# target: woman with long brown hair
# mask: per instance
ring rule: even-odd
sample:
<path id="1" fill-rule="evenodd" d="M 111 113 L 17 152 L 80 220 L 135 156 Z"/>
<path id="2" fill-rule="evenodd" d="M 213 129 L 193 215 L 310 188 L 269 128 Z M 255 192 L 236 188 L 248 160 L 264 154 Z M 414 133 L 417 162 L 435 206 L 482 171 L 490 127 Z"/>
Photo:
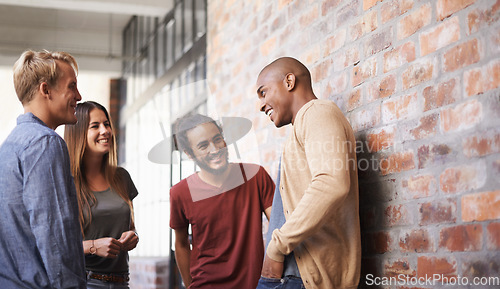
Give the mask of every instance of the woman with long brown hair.
<path id="1" fill-rule="evenodd" d="M 77 105 L 76 110 L 77 124 L 65 126 L 64 138 L 68 146 L 72 172 L 78 196 L 80 225 L 83 235 L 83 245 L 85 256 L 88 284 L 86 288 L 128 288 L 129 273 L 128 262 L 128 252 L 136 247 L 138 241 L 138 237 L 135 231 L 132 200 L 136 197 L 138 193 L 135 186 L 128 173 L 125 169 L 117 166 L 116 145 L 112 122 L 106 109 L 97 102 L 87 101 Z"/>

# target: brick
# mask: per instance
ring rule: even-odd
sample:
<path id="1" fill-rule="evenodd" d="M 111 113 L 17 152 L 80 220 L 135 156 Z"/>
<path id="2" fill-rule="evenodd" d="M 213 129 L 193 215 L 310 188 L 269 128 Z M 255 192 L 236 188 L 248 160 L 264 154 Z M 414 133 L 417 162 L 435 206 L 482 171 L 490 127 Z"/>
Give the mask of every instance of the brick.
<path id="1" fill-rule="evenodd" d="M 490 1 L 485 2 L 492 6 L 479 9 L 476 9 L 469 13 L 467 17 L 467 21 L 468 33 L 469 35 L 478 31 L 483 28 L 488 27 L 492 24 L 496 22 L 500 19 L 500 13 L 498 13 L 500 6 L 500 0 L 495 1 Z"/>
<path id="2" fill-rule="evenodd" d="M 309 43 L 304 47 L 308 47 L 310 45 L 314 45 L 323 41 L 326 37 L 326 36 L 330 34 L 332 30 L 331 23 L 324 21 L 315 21 L 313 25 L 310 25 L 310 27 L 307 27 L 304 33 L 310 35 L 307 37 L 303 37 L 305 38 L 309 38 Z M 294 36 L 297 37 L 297 35 Z"/>
<path id="3" fill-rule="evenodd" d="M 365 10 L 365 11 L 371 8 L 377 4 L 378 2 L 382 2 L 382 0 L 363 0 L 363 10 Z"/>
<path id="4" fill-rule="evenodd" d="M 477 1 L 475 0 L 439 0 L 436 5 L 437 13 L 437 18 L 438 20 L 442 20 L 459 11 L 471 5 Z"/>
<path id="5" fill-rule="evenodd" d="M 308 47 L 310 43 L 310 38 L 309 36 L 305 37 L 292 37 L 295 29 L 290 25 L 287 25 L 282 33 L 279 33 L 277 42 L 280 43 L 286 43 L 290 41 L 293 41 L 295 46 L 300 47 Z M 260 39 L 259 40 L 255 40 L 253 41 L 263 42 Z M 268 33 L 267 30 L 266 32 L 262 32 L 264 33 Z M 225 58 L 221 56 L 222 60 L 223 59 Z M 267 39 L 268 35 L 266 38 Z"/>
<path id="6" fill-rule="evenodd" d="M 494 176 L 500 175 L 500 158 L 499 160 L 493 161 L 492 164 L 492 172 Z M 500 180 L 499 178 L 495 178 L 495 181 L 499 184 L 500 184 Z"/>
<path id="7" fill-rule="evenodd" d="M 487 55 L 492 55 L 496 54 L 500 52 L 500 27 L 496 27 L 498 28 L 492 28 L 492 30 L 488 31 L 486 35 L 486 39 L 485 42 L 491 44 L 486 47 L 486 48 L 490 50 L 488 51 Z"/>
<path id="8" fill-rule="evenodd" d="M 413 8 L 413 1 L 411 0 L 393 0 L 388 2 L 384 1 L 380 10 L 382 23 L 385 23 L 405 13 L 412 8 Z"/>
<path id="9" fill-rule="evenodd" d="M 411 41 L 410 41 L 388 52 L 384 53 L 384 72 L 387 72 L 397 68 L 407 63 L 409 63 L 415 60 L 415 44 Z"/>
<path id="10" fill-rule="evenodd" d="M 447 51 L 444 55 L 443 68 L 444 72 L 450 72 L 470 65 L 479 62 L 481 58 L 481 54 L 479 44 L 477 39 L 474 39 L 456 46 Z"/>
<path id="11" fill-rule="evenodd" d="M 347 106 L 347 110 L 350 111 L 362 105 L 361 93 L 361 89 L 357 89 L 350 93 L 348 100 Z"/>
<path id="12" fill-rule="evenodd" d="M 418 257 L 417 264 L 417 275 L 421 277 L 434 277 L 436 274 L 440 276 L 449 278 L 453 277 L 457 277 L 457 263 L 454 257 L 448 257 L 450 258 L 442 257 L 443 258 L 437 257 L 432 257 L 422 256 Z"/>
<path id="13" fill-rule="evenodd" d="M 312 6 L 306 1 L 292 1 L 291 4 L 286 7 L 288 14 L 288 19 L 292 19 L 296 17 L 299 17 L 303 16 L 305 11 Z"/>
<path id="14" fill-rule="evenodd" d="M 322 17 L 332 12 L 341 2 L 341 0 L 325 0 L 327 1 L 322 1 L 321 10 Z"/>
<path id="15" fill-rule="evenodd" d="M 228 1 L 224 1 L 224 4 L 226 9 L 231 7 L 236 1 L 237 0 L 230 0 Z M 281 2 L 284 1 L 288 1 L 286 0 L 280 0 Z"/>
<path id="16" fill-rule="evenodd" d="M 377 152 L 383 149 L 390 147 L 394 144 L 395 136 L 395 126 L 388 126 L 377 129 L 373 130 L 367 133 L 366 144 L 367 142 L 367 153 Z"/>
<path id="17" fill-rule="evenodd" d="M 424 203 L 420 205 L 419 212 L 419 223 L 421 226 L 433 224 L 452 223 L 456 222 L 457 208 L 457 204 L 455 200 L 451 199 L 447 199 L 443 200 L 440 200 Z"/>
<path id="18" fill-rule="evenodd" d="M 276 18 L 273 21 L 271 25 L 271 30 L 274 31 L 275 31 L 281 28 L 286 26 L 287 23 L 287 19 L 286 14 L 278 14 Z"/>
<path id="19" fill-rule="evenodd" d="M 342 47 L 345 45 L 346 39 L 346 29 L 342 29 L 338 31 L 334 34 L 335 35 L 329 37 L 325 42 L 324 56 L 326 57 L 327 56 L 337 51 Z"/>
<path id="20" fill-rule="evenodd" d="M 380 170 L 382 175 L 386 175 L 388 174 L 401 172 L 410 170 L 415 168 L 414 155 L 412 151 L 407 152 L 401 152 L 392 154 L 380 160 Z"/>
<path id="21" fill-rule="evenodd" d="M 448 251 L 453 252 L 476 251 L 480 250 L 482 246 L 482 235 L 483 233 L 482 226 L 477 224 L 472 225 L 466 225 L 458 226 L 447 228 L 443 228 L 440 232 L 440 238 L 439 247 Z"/>
<path id="22" fill-rule="evenodd" d="M 421 113 L 420 108 L 418 104 L 418 98 L 416 92 L 409 95 L 405 95 L 387 100 L 382 103 L 382 119 L 384 123 L 388 123 L 392 122 L 396 120 L 406 119 L 414 117 Z"/>
<path id="23" fill-rule="evenodd" d="M 350 27 L 350 41 L 354 41 L 358 39 L 364 35 L 377 29 L 378 25 L 377 18 L 377 11 L 373 10 L 363 15 L 363 17 L 355 24 Z"/>
<path id="24" fill-rule="evenodd" d="M 433 252 L 435 251 L 432 239 L 428 231 L 424 229 L 414 229 L 412 230 L 404 231 L 400 232 L 399 245 L 401 252 L 407 252 L 405 253 L 412 252 L 420 253 L 427 252 Z"/>
<path id="25" fill-rule="evenodd" d="M 411 265 L 408 259 L 404 258 L 400 259 L 394 260 L 386 260 L 384 266 L 384 276 L 386 277 L 393 278 L 391 277 L 397 278 L 401 275 L 403 275 L 407 277 L 415 277 L 416 275 L 416 270 L 411 268 Z"/>
<path id="26" fill-rule="evenodd" d="M 303 11 L 300 16 L 299 21 L 300 26 L 302 27 L 306 27 L 308 26 L 318 18 L 320 12 L 318 6 L 314 5 L 309 11 L 305 12 Z"/>
<path id="27" fill-rule="evenodd" d="M 412 216 L 409 209 L 407 205 L 401 204 L 397 205 L 391 205 L 387 206 L 385 210 L 383 215 L 384 221 L 383 220 L 384 225 L 390 227 L 406 225 L 412 224 Z"/>
<path id="28" fill-rule="evenodd" d="M 347 4 L 339 8 L 337 12 L 336 23 L 336 27 L 339 28 L 341 27 L 351 19 L 356 18 L 359 14 L 359 0 L 354 0 L 352 1 L 348 1 Z"/>
<path id="29" fill-rule="evenodd" d="M 260 51 L 262 55 L 266 56 L 276 49 L 276 37 L 272 37 L 268 39 L 260 46 Z"/>
<path id="30" fill-rule="evenodd" d="M 394 247 L 393 242 L 393 238 L 389 232 L 381 231 L 380 232 L 368 233 L 365 234 L 365 238 L 362 238 L 363 244 L 364 244 L 365 252 L 369 254 L 381 254 L 392 251 Z"/>
<path id="31" fill-rule="evenodd" d="M 450 161 L 456 155 L 450 147 L 446 144 L 427 144 L 419 147 L 417 151 L 418 163 L 418 168 L 421 169 L 428 166 L 435 165 L 444 164 Z"/>
<path id="32" fill-rule="evenodd" d="M 490 250 L 500 250 L 500 223 L 496 222 L 498 223 L 492 223 L 488 224 L 487 229 L 487 248 Z"/>
<path id="33" fill-rule="evenodd" d="M 303 59 L 305 63 L 318 63 L 325 60 L 322 57 L 321 51 L 324 51 L 320 45 L 321 44 L 317 44 L 315 45 L 310 45 L 305 52 L 299 57 L 297 58 L 302 59 Z M 332 61 L 330 60 L 325 62 L 330 62 L 330 67 Z"/>
<path id="34" fill-rule="evenodd" d="M 460 81 L 454 78 L 449 80 L 442 82 L 436 85 L 432 85 L 427 87 L 423 90 L 424 104 L 424 111 L 426 111 L 444 106 L 456 102 L 457 99 L 460 99 Z"/>
<path id="35" fill-rule="evenodd" d="M 344 73 L 335 73 L 328 81 L 326 92 L 327 95 L 333 95 L 341 93 L 345 91 L 346 91 L 348 82 L 347 72 L 342 72 Z"/>
<path id="36" fill-rule="evenodd" d="M 491 191 L 489 192 L 485 192 L 467 195 L 463 196 L 461 200 L 462 204 L 461 206 L 462 210 L 462 220 L 465 222 L 480 221 L 500 219 L 500 191 Z"/>
<path id="37" fill-rule="evenodd" d="M 402 181 L 402 186 L 404 190 L 404 199 L 416 199 L 428 197 L 434 195 L 437 191 L 437 181 L 433 175 L 421 175 L 419 176 L 412 176 Z"/>
<path id="38" fill-rule="evenodd" d="M 391 46 L 392 45 L 393 35 L 393 31 L 392 26 L 391 28 L 376 34 L 370 36 L 370 38 L 366 41 L 364 49 L 366 58 L 367 57 L 376 54 L 381 51 Z"/>
<path id="39" fill-rule="evenodd" d="M 331 62 L 327 60 L 325 60 L 312 67 L 310 70 L 311 70 L 311 74 L 312 78 L 316 80 L 316 81 L 320 81 L 328 77 L 329 77 L 329 67 L 331 67 Z"/>
<path id="40" fill-rule="evenodd" d="M 409 132 L 413 138 L 413 139 L 417 140 L 427 138 L 436 135 L 437 131 L 438 131 L 439 115 L 437 114 L 432 114 L 423 117 L 419 119 L 419 122 L 417 127 L 412 128 Z"/>
<path id="41" fill-rule="evenodd" d="M 334 70 L 335 72 L 343 70 L 347 67 L 353 65 L 355 65 L 359 63 L 360 59 L 359 51 L 357 47 L 349 47 L 340 52 L 340 53 L 336 54 L 333 60 L 334 62 Z"/>
<path id="42" fill-rule="evenodd" d="M 350 116 L 349 119 L 352 127 L 355 132 L 362 130 L 371 128 L 375 126 L 380 123 L 381 116 L 380 109 L 380 105 L 376 105 L 369 107 L 365 108 L 358 111 L 354 111 Z"/>
<path id="43" fill-rule="evenodd" d="M 430 4 L 425 4 L 418 9 L 402 19 L 398 22 L 397 27 L 398 34 L 397 36 L 399 40 L 406 38 L 412 35 L 419 30 L 427 25 L 431 22 L 432 9 Z"/>
<path id="44" fill-rule="evenodd" d="M 431 53 L 436 51 L 446 46 L 459 40 L 460 36 L 460 29 L 458 16 L 451 19 L 425 32 L 421 33 L 419 37 L 420 45 L 421 55 L 424 56 Z"/>
<path id="45" fill-rule="evenodd" d="M 368 93 L 367 97 L 366 102 L 369 103 L 381 98 L 385 98 L 395 93 L 396 89 L 396 75 L 388 75 L 379 81 L 372 81 L 368 88 Z"/>
<path id="46" fill-rule="evenodd" d="M 294 1 L 292 0 L 279 0 L 278 3 L 278 10 L 281 10 L 287 6 L 292 2 Z"/>
<path id="47" fill-rule="evenodd" d="M 435 67 L 434 59 L 430 58 L 426 59 L 422 59 L 417 62 L 412 63 L 408 68 L 403 71 L 402 79 L 403 81 L 403 89 L 408 89 L 417 85 L 423 82 L 431 80 L 433 78 Z"/>
<path id="48" fill-rule="evenodd" d="M 447 194 L 452 194 L 470 191 L 479 189 L 483 187 L 486 182 L 486 167 L 484 163 L 480 161 L 473 164 L 462 165 L 460 166 L 447 168 L 440 176 L 440 190 Z"/>
<path id="49" fill-rule="evenodd" d="M 493 89 L 500 87 L 500 60 L 494 60 L 483 66 L 479 68 L 475 68 L 467 71 L 464 74 L 465 90 L 468 96 L 484 93 Z"/>
<path id="50" fill-rule="evenodd" d="M 377 72 L 376 57 L 371 57 L 373 58 L 368 59 L 360 64 L 355 66 L 353 69 L 352 76 L 352 85 L 353 87 L 357 86 L 365 81 L 370 78 L 375 76 Z"/>
<path id="51" fill-rule="evenodd" d="M 462 275 L 470 280 L 474 280 L 474 278 L 480 278 L 475 280 L 480 280 L 490 282 L 487 284 L 483 283 L 484 285 L 474 287 L 477 288 L 483 287 L 486 288 L 498 288 L 499 283 L 500 281 L 498 275 L 500 268 L 500 262 L 498 256 L 498 252 L 491 254 L 474 254 L 474 256 L 471 256 L 462 260 Z M 485 286 L 489 284 L 493 286 Z M 486 279 L 481 279 L 484 277 Z"/>
<path id="52" fill-rule="evenodd" d="M 443 132 L 458 131 L 464 130 L 472 128 L 478 124 L 483 118 L 483 111 L 482 104 L 475 99 L 465 102 L 459 104 L 454 107 L 441 110 L 441 118 L 440 127 Z"/>
<path id="53" fill-rule="evenodd" d="M 500 131 L 489 130 L 481 133 L 478 133 L 468 137 L 463 140 L 462 143 L 463 150 L 465 155 L 470 158 L 474 157 L 478 157 L 500 152 Z"/>

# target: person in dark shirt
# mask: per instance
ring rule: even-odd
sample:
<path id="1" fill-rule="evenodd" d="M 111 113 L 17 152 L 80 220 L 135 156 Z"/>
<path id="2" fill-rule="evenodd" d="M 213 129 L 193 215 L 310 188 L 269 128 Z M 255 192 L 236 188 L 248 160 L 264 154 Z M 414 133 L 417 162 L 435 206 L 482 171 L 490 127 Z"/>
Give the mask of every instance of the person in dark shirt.
<path id="1" fill-rule="evenodd" d="M 128 258 L 128 252 L 136 247 L 138 240 L 133 220 L 133 207 L 132 200 L 139 194 L 128 172 L 123 168 L 117 167 L 116 144 L 112 122 L 106 109 L 98 103 L 89 101 L 78 105 L 76 109 L 77 124 L 73 126 L 66 126 L 64 136 L 68 146 L 71 162 L 71 167 L 75 182 L 78 196 L 80 223 L 84 238 L 83 244 L 88 280 L 87 288 L 103 288 L 102 285 L 112 284 L 113 288 L 128 288 L 129 273 Z"/>

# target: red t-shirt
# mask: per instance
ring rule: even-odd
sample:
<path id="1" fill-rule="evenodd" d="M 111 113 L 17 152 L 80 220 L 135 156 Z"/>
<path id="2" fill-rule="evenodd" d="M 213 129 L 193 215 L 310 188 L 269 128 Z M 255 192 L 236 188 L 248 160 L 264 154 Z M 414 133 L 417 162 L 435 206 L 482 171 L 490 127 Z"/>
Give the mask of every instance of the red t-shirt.
<path id="1" fill-rule="evenodd" d="M 170 227 L 174 229 L 182 229 L 192 225 L 192 246 L 190 268 L 192 283 L 189 289 L 201 288 L 228 289 L 254 289 L 260 277 L 264 254 L 262 231 L 262 212 L 272 205 L 274 190 L 274 183 L 263 167 L 252 164 L 230 164 L 231 172 L 225 184 L 220 188 L 212 186 L 202 181 L 196 173 L 181 181 L 170 189 L 171 212 L 170 217 Z"/>

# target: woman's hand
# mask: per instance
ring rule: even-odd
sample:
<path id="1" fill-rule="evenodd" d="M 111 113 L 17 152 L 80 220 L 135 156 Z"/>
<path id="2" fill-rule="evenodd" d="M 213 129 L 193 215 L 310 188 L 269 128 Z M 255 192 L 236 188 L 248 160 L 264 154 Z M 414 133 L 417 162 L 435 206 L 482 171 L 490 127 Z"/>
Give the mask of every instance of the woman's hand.
<path id="1" fill-rule="evenodd" d="M 110 238 L 102 238 L 94 240 L 94 246 L 96 249 L 95 254 L 102 257 L 109 258 L 116 258 L 120 252 L 122 248 L 122 243 L 118 240 L 108 237 Z"/>
<path id="2" fill-rule="evenodd" d="M 139 240 L 138 236 L 137 235 L 134 231 L 125 231 L 127 232 L 123 232 L 119 240 L 117 240 L 121 243 L 122 247 L 122 250 L 130 251 L 136 247 Z"/>

